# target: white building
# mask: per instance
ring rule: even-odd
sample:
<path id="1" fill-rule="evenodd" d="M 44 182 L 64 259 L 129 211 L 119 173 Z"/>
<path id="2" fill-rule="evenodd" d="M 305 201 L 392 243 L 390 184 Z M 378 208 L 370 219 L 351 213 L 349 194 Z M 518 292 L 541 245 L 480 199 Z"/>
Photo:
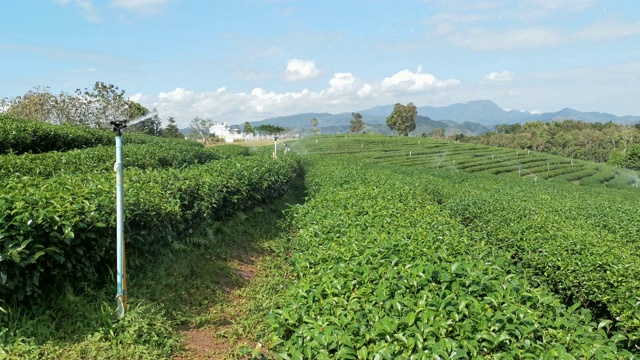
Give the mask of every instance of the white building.
<path id="1" fill-rule="evenodd" d="M 209 131 L 211 135 L 216 137 L 225 139 L 226 142 L 232 142 L 236 139 L 243 139 L 242 135 L 239 129 L 235 127 L 230 127 L 228 123 L 225 122 L 221 123 L 217 123 L 210 127 Z"/>

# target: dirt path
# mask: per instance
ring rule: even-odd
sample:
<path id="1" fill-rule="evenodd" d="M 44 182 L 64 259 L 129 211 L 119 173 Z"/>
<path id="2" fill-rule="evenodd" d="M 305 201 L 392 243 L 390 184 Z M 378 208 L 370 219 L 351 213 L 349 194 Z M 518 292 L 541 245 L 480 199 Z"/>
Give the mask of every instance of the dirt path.
<path id="1" fill-rule="evenodd" d="M 254 348 L 260 348 L 261 345 L 243 337 L 237 330 L 233 323 L 243 316 L 243 306 L 248 299 L 244 298 L 241 289 L 256 277 L 258 270 L 257 261 L 260 261 L 261 254 L 256 252 L 251 254 L 244 254 L 229 264 L 235 273 L 243 279 L 243 284 L 238 286 L 236 279 L 221 279 L 222 288 L 226 294 L 227 300 L 224 304 L 217 304 L 212 306 L 212 311 L 221 311 L 223 319 L 218 325 L 201 327 L 187 327 L 180 331 L 185 338 L 184 343 L 186 351 L 178 355 L 174 360 L 229 359 L 237 359 L 240 355 L 235 352 L 239 346 Z"/>

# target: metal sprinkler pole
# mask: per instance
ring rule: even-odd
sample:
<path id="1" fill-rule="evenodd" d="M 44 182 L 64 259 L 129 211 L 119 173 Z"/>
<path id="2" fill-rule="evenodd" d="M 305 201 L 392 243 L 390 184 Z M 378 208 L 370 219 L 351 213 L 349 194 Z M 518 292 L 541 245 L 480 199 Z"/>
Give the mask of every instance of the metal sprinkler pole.
<path id="1" fill-rule="evenodd" d="M 274 137 L 274 159 L 277 159 L 277 145 L 278 137 L 277 133 Z"/>
<path id="2" fill-rule="evenodd" d="M 116 243 L 117 257 L 116 261 L 117 291 L 116 298 L 117 308 L 117 314 L 119 318 L 124 317 L 126 310 L 127 295 L 126 286 L 126 266 L 125 255 L 124 232 L 123 188 L 123 168 L 122 145 L 122 129 L 127 127 L 123 121 L 113 121 L 111 123 L 116 134 L 116 162 L 114 168 L 116 172 L 116 185 L 117 221 L 116 228 L 117 236 Z"/>

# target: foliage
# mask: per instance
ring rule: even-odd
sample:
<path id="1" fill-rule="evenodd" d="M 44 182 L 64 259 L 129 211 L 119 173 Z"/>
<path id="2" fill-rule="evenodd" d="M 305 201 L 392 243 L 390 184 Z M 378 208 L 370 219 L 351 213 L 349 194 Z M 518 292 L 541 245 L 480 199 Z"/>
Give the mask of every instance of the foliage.
<path id="1" fill-rule="evenodd" d="M 632 126 L 615 124 L 611 122 L 605 123 L 590 123 L 572 120 L 544 122 L 539 121 L 522 124 L 509 124 L 497 125 L 494 132 L 486 133 L 477 137 L 470 137 L 464 141 L 496 146 L 527 149 L 596 162 L 604 162 L 633 169 L 640 169 L 632 166 L 633 160 L 627 158 L 630 148 L 640 140 L 640 130 Z"/>
<path id="2" fill-rule="evenodd" d="M 145 118 L 133 124 L 128 125 L 127 129 L 130 132 L 140 133 L 152 136 L 162 136 L 163 131 L 162 126 L 162 122 L 155 108 L 150 116 Z"/>
<path id="3" fill-rule="evenodd" d="M 444 138 L 446 134 L 445 129 L 441 128 L 434 128 L 429 134 L 429 136 L 438 139 L 442 139 Z"/>
<path id="4" fill-rule="evenodd" d="M 55 122 L 56 120 L 51 119 L 54 105 L 59 100 L 50 92 L 48 87 L 37 87 L 22 96 L 18 96 L 12 99 L 3 98 L 0 104 L 0 111 L 5 111 L 8 115 L 27 119 L 31 119 L 43 121 L 51 121 Z"/>
<path id="5" fill-rule="evenodd" d="M 462 219 L 439 204 L 450 197 L 459 201 L 465 199 L 470 180 L 460 172 L 444 172 L 454 180 L 444 181 L 433 176 L 436 172 L 422 168 L 404 168 L 386 163 L 373 164 L 358 161 L 357 145 L 342 154 L 316 156 L 308 155 L 305 159 L 306 180 L 310 197 L 304 205 L 292 209 L 290 220 L 294 235 L 291 245 L 291 263 L 296 276 L 278 299 L 278 306 L 268 319 L 271 326 L 271 338 L 280 358 L 502 358 L 547 357 L 578 358 L 605 357 L 621 359 L 633 357 L 635 349 L 627 340 L 628 334 L 615 330 L 610 320 L 597 319 L 594 313 L 553 294 L 540 277 L 532 276 L 512 258 L 513 253 L 493 242 L 489 236 L 467 228 Z M 505 201 L 515 203 L 505 190 Z M 492 175 L 483 186 L 492 186 Z M 552 254 L 530 250 L 531 254 Z M 520 236 L 517 241 L 526 241 L 527 236 Z M 509 229 L 506 223 L 497 229 Z M 447 188 L 452 181 L 456 189 Z M 482 212 L 484 207 L 471 207 Z"/>
<path id="6" fill-rule="evenodd" d="M 203 144 L 208 144 L 210 140 L 211 135 L 210 130 L 211 126 L 213 126 L 213 121 L 210 119 L 204 119 L 199 117 L 195 117 L 191 122 L 189 126 L 193 133 L 197 134 L 199 138 Z"/>
<path id="7" fill-rule="evenodd" d="M 252 130 L 265 134 L 271 134 L 269 135 L 275 134 L 279 134 L 284 133 L 286 129 L 284 127 L 268 124 L 265 124 L 257 126 Z"/>
<path id="8" fill-rule="evenodd" d="M 614 164 L 623 167 L 630 169 L 636 170 L 640 170 L 640 144 L 632 144 L 627 150 L 624 154 L 622 159 L 617 160 L 613 160 Z M 611 156 L 609 161 L 612 161 Z"/>
<path id="9" fill-rule="evenodd" d="M 410 132 L 415 130 L 416 126 L 417 114 L 417 110 L 416 106 L 412 103 L 410 103 L 405 106 L 399 103 L 396 103 L 390 116 L 386 118 L 386 123 L 388 127 L 392 130 L 398 131 L 398 134 L 402 136 L 407 136 Z"/>
<path id="10" fill-rule="evenodd" d="M 302 194 L 298 184 L 294 193 L 277 200 L 244 210 L 223 220 L 206 221 L 198 226 L 176 246 L 171 247 L 128 274 L 129 304 L 126 317 L 122 320 L 115 318 L 113 295 L 115 284 L 111 281 L 99 285 L 99 290 L 84 289 L 75 293 L 67 290 L 51 294 L 40 303 L 0 304 L 5 310 L 0 313 L 0 358 L 7 359 L 153 359 L 184 357 L 180 352 L 181 328 L 206 328 L 224 326 L 224 336 L 230 344 L 228 353 L 211 353 L 211 357 L 220 358 L 234 355 L 234 346 L 247 344 L 241 340 L 258 341 L 265 329 L 263 318 L 269 302 L 280 289 L 280 280 L 275 273 L 282 261 L 271 255 L 253 264 L 255 254 L 268 254 L 271 250 L 264 243 L 278 237 L 283 229 L 277 226 L 282 216 L 282 210 L 299 201 Z M 238 274 L 237 263 L 250 261 L 258 270 L 250 285 Z M 250 301 L 229 303 L 229 286 L 239 289 L 239 296 Z M 227 319 L 233 319 L 233 326 L 225 326 Z"/>
<path id="11" fill-rule="evenodd" d="M 11 179 L 17 181 L 24 176 L 39 177 L 51 177 L 62 174 L 76 174 L 85 176 L 90 172 L 104 177 L 104 173 L 112 170 L 115 159 L 115 147 L 111 146 L 98 146 L 87 149 L 73 150 L 65 152 L 59 152 L 53 151 L 41 154 L 26 154 L 18 155 L 8 154 L 0 157 L 0 176 L 7 180 Z M 123 161 L 127 169 L 135 168 L 142 169 L 180 168 L 226 158 L 249 155 L 249 148 L 235 145 L 230 145 L 222 147 L 207 148 L 196 142 L 178 140 L 144 144 L 127 144 L 128 135 L 124 135 Z"/>
<path id="12" fill-rule="evenodd" d="M 310 122 L 312 126 L 312 132 L 315 134 L 313 135 L 317 135 L 320 130 L 318 127 L 319 122 L 317 118 L 313 117 Z"/>
<path id="13" fill-rule="evenodd" d="M 178 127 L 174 118 L 173 117 L 169 117 L 168 122 L 168 124 L 162 132 L 161 136 L 171 138 L 184 138 Z"/>
<path id="14" fill-rule="evenodd" d="M 42 88 L 38 87 L 22 96 L 3 100 L 0 109 L 5 108 L 8 115 L 15 117 L 36 120 L 58 124 L 71 124 L 108 129 L 111 121 L 127 121 L 136 119 L 149 113 L 149 111 L 141 105 L 131 100 L 125 98 L 125 91 L 112 84 L 106 84 L 102 82 L 96 82 L 92 90 L 86 89 L 76 89 L 73 95 L 62 92 L 57 96 L 52 94 L 47 87 Z"/>
<path id="15" fill-rule="evenodd" d="M 6 154 L 43 153 L 51 151 L 67 151 L 75 149 L 84 149 L 99 146 L 106 146 L 115 144 L 113 131 L 97 129 L 74 125 L 56 125 L 44 123 L 39 121 L 19 119 L 0 114 L 0 154 Z M 125 130 L 124 138 L 127 144 L 142 144 L 149 143 L 166 144 L 168 140 L 142 134 L 129 133 Z"/>
<path id="16" fill-rule="evenodd" d="M 133 269 L 158 262 L 158 254 L 169 249 L 190 249 L 183 258 L 193 266 L 182 268 L 168 266 L 153 278 L 162 283 L 150 298 L 166 305 L 143 308 L 124 323 L 113 322 L 110 311 L 87 313 L 104 324 L 76 338 L 87 339 L 81 351 L 60 341 L 77 320 L 45 322 L 41 319 L 77 319 L 61 313 L 33 316 L 33 326 L 6 310 L 0 314 L 0 349 L 9 349 L 9 358 L 119 358 L 170 357 L 176 346 L 167 326 L 174 318 L 203 325 L 227 321 L 217 306 L 213 312 L 186 315 L 211 299 L 217 302 L 220 294 L 203 289 L 184 274 L 202 277 L 213 267 L 207 256 L 232 258 L 236 252 L 217 245 L 229 240 L 229 228 L 216 223 L 220 217 L 236 215 L 237 242 L 243 237 L 242 223 L 257 205 L 288 190 L 299 167 L 297 153 L 304 153 L 306 201 L 288 210 L 282 242 L 272 245 L 278 258 L 265 262 L 279 268 L 268 276 L 268 292 L 255 294 L 251 321 L 233 319 L 233 335 L 263 336 L 268 352 L 244 348 L 238 353 L 258 357 L 299 358 L 599 358 L 622 359 L 637 358 L 640 341 L 640 317 L 636 314 L 640 291 L 638 192 L 632 181 L 638 173 L 537 152 L 433 139 L 360 135 L 306 139 L 292 144 L 292 153 L 275 161 L 269 159 L 270 146 L 254 156 L 233 157 L 180 168 L 139 170 L 129 166 L 125 177 L 128 260 Z M 17 289 L 35 288 L 29 276 L 51 285 L 89 283 L 101 273 L 105 275 L 114 256 L 111 247 L 113 212 L 113 177 L 79 173 L 9 179 L 0 192 L 1 280 Z M 206 240 L 182 237 L 203 222 L 209 226 Z M 192 157 L 203 146 L 175 151 Z M 95 156 L 83 149 L 73 163 Z M 164 294 L 163 286 L 179 289 L 181 295 Z M 33 341 L 38 331 L 53 339 L 48 341 Z M 23 163 L 38 161 L 38 155 L 27 155 Z M 164 277 L 162 273 L 179 273 L 177 278 Z"/>
<path id="17" fill-rule="evenodd" d="M 247 134 L 254 134 L 255 132 L 253 128 L 249 122 L 248 121 L 244 123 L 243 132 Z"/>
<path id="18" fill-rule="evenodd" d="M 352 118 L 350 121 L 350 131 L 356 133 L 360 132 L 363 128 L 364 127 L 364 123 L 362 119 L 362 115 L 359 113 L 352 113 Z"/>
<path id="19" fill-rule="evenodd" d="M 65 173 L 49 178 L 19 177 L 3 183 L 0 193 L 0 213 L 5 214 L 0 219 L 0 293 L 2 297 L 23 297 L 47 293 L 47 288 L 69 283 L 75 286 L 83 282 L 94 282 L 103 278 L 108 271 L 114 251 L 111 239 L 115 238 L 114 185 L 113 171 L 108 171 L 102 175 Z M 173 242 L 195 225 L 206 220 L 227 215 L 280 195 L 287 190 L 289 181 L 297 172 L 297 159 L 292 155 L 274 162 L 265 154 L 260 156 L 236 157 L 183 168 L 148 170 L 127 169 L 124 186 L 127 248 L 131 255 L 130 264 L 139 264 Z"/>
<path id="20" fill-rule="evenodd" d="M 139 300 L 132 300 L 129 304 L 128 311 L 124 319 L 117 319 L 114 315 L 112 296 L 112 291 L 88 291 L 79 295 L 68 291 L 61 291 L 45 303 L 40 303 L 26 309 L 25 304 L 13 306 L 0 315 L 0 357 L 7 360 L 32 359 L 68 359 L 73 360 L 96 359 L 149 359 L 168 358 L 179 349 L 180 344 L 173 328 L 175 322 L 168 318 L 159 307 Z"/>

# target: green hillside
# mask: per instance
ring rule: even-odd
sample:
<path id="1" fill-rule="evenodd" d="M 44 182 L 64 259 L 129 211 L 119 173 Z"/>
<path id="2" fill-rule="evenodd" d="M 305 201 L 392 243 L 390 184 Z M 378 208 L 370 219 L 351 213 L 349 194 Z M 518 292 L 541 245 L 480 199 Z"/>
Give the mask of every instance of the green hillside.
<path id="1" fill-rule="evenodd" d="M 640 318 L 636 309 L 640 300 L 640 276 L 638 246 L 640 193 L 627 176 L 605 166 L 529 152 L 442 141 L 393 137 L 337 136 L 302 141 L 293 145 L 293 149 L 303 154 L 310 200 L 291 213 L 294 232 L 291 266 L 297 277 L 281 295 L 269 321 L 274 332 L 275 351 L 297 358 L 635 358 L 640 338 Z"/>
<path id="2" fill-rule="evenodd" d="M 113 175 L 106 145 L 62 152 L 0 156 L 5 181 L 0 201 L 4 214 L 0 221 L 0 296 L 0 358 L 84 359 L 121 358 L 234 359 L 525 359 L 635 359 L 640 355 L 640 214 L 637 172 L 530 151 L 423 138 L 371 135 L 312 136 L 286 143 L 292 153 L 285 154 L 283 143 L 276 159 L 269 157 L 273 145 L 258 149 L 232 147 L 205 148 L 179 139 L 160 144 L 150 139 L 124 147 L 129 160 L 125 186 L 128 262 L 131 267 L 130 310 L 122 320 L 113 315 Z M 199 334 L 195 346 L 188 334 Z"/>

